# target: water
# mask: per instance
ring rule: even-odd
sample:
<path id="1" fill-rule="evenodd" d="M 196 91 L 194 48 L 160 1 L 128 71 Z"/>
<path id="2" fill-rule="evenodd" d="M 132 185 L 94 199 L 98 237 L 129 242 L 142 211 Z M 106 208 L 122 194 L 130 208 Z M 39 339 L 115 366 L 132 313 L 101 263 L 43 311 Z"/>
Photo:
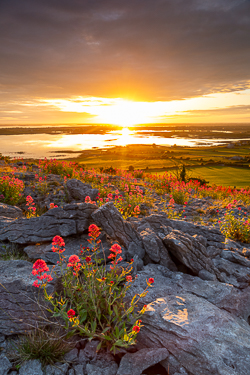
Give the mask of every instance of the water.
<path id="1" fill-rule="evenodd" d="M 47 133 L 38 134 L 0 135 L 0 152 L 5 156 L 29 158 L 55 158 L 59 159 L 71 156 L 78 156 L 84 150 L 89 150 L 93 148 L 107 148 L 117 146 L 125 146 L 131 144 L 157 145 L 174 146 L 172 145 L 193 147 L 196 146 L 213 146 L 222 145 L 232 141 L 248 139 L 250 138 L 214 138 L 214 135 L 203 139 L 200 135 L 195 136 L 195 132 L 186 130 L 181 130 L 188 133 L 185 137 L 179 137 L 177 134 L 171 137 L 166 134 L 171 130 L 158 130 L 154 129 L 138 130 L 130 130 L 124 128 L 120 130 L 110 130 L 103 134 L 61 134 L 45 134 Z M 153 135 L 150 133 L 162 133 L 162 135 Z M 72 155 L 68 152 L 73 152 Z"/>

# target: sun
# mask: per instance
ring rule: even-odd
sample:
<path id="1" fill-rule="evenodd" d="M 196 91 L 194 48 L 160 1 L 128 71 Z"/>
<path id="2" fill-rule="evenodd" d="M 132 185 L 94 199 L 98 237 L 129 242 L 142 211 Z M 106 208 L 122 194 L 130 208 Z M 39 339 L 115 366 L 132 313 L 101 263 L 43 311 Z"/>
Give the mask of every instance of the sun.
<path id="1" fill-rule="evenodd" d="M 119 144 L 123 146 L 127 145 L 127 144 L 131 143 L 132 138 L 133 140 L 132 134 L 135 132 L 133 132 L 126 127 L 124 127 L 121 131 L 121 136 L 119 138 Z"/>
<path id="2" fill-rule="evenodd" d="M 130 101 L 122 100 L 118 100 L 111 106 L 101 106 L 98 108 L 96 108 L 96 113 L 97 111 L 99 117 L 102 122 L 106 122 L 112 124 L 119 125 L 125 127 L 133 126 L 137 124 L 143 123 L 148 121 L 148 117 L 146 114 L 145 108 L 139 108 L 138 103 Z"/>

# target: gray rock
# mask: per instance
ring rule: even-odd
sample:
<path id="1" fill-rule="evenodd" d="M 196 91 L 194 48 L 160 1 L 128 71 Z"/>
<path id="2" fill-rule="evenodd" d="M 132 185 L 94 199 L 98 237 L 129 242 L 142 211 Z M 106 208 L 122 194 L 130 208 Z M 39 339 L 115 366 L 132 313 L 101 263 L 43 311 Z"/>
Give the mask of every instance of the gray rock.
<path id="1" fill-rule="evenodd" d="M 69 193 L 72 198 L 84 202 L 87 195 L 91 198 L 92 202 L 93 201 L 95 200 L 98 194 L 99 190 L 97 189 L 92 189 L 92 185 L 84 183 L 82 181 L 75 179 L 71 179 L 66 182 L 66 186 Z"/>
<path id="2" fill-rule="evenodd" d="M 168 374 L 169 375 L 173 375 L 177 374 L 184 375 L 188 375 L 185 369 L 184 368 L 174 356 L 170 354 L 168 358 L 160 362 L 161 365 L 167 370 Z"/>
<path id="3" fill-rule="evenodd" d="M 222 258 L 218 256 L 218 257 L 214 258 L 213 261 L 214 266 L 218 269 L 219 273 L 218 275 L 217 273 L 217 278 L 222 282 L 231 284 L 239 288 L 246 288 L 249 286 L 250 280 L 250 268 L 232 262 L 224 258 Z"/>
<path id="4" fill-rule="evenodd" d="M 9 205 L 4 203 L 0 203 L 0 217 L 10 218 L 15 219 L 20 218 L 24 215 L 23 214 L 22 210 L 18 207 Z"/>
<path id="5" fill-rule="evenodd" d="M 158 236 L 160 232 L 164 233 L 164 230 L 168 229 L 168 233 L 165 234 L 165 237 L 169 232 L 168 227 L 187 233 L 192 236 L 196 235 L 204 237 L 208 242 L 211 241 L 218 243 L 224 242 L 225 238 L 221 233 L 220 230 L 213 227 L 204 226 L 200 225 L 196 225 L 192 223 L 181 220 L 174 220 L 168 219 L 166 214 L 159 215 L 154 214 L 144 218 L 140 221 L 139 226 L 145 225 L 149 224 L 152 229 L 153 229 Z"/>
<path id="6" fill-rule="evenodd" d="M 155 265 L 148 265 L 138 274 L 138 278 L 130 289 L 131 294 L 139 293 L 145 288 L 145 279 L 154 275 L 155 283 L 141 303 L 148 303 L 148 308 L 142 318 L 143 328 L 138 335 L 138 347 L 160 348 L 165 347 L 169 351 L 190 375 L 216 375 L 220 374 L 235 375 L 248 375 L 250 371 L 250 328 L 246 321 L 238 317 L 237 307 L 231 307 L 236 302 L 240 303 L 241 316 L 249 314 L 249 308 L 250 294 L 246 295 L 246 291 L 241 292 L 232 286 L 211 281 L 204 281 L 196 277 L 172 272 L 163 267 Z M 248 306 L 241 306 L 248 303 Z"/>
<path id="7" fill-rule="evenodd" d="M 158 349 L 142 349 L 137 352 L 133 353 L 129 353 L 125 354 L 120 363 L 119 368 L 117 375 L 140 375 L 146 369 L 168 358 L 169 354 L 168 350 L 164 348 Z"/>
<path id="8" fill-rule="evenodd" d="M 56 234 L 64 237 L 78 233 L 83 233 L 88 227 L 90 223 L 91 214 L 97 209 L 97 205 L 82 203 L 77 204 L 68 204 L 63 207 L 65 208 L 55 208 L 50 210 L 43 215 L 42 216 L 28 219 L 27 218 L 23 218 L 13 221 L 0 230 L 0 241 L 8 240 L 11 242 L 22 244 L 30 244 L 51 241 Z"/>
<path id="9" fill-rule="evenodd" d="M 142 247 L 138 245 L 134 242 L 131 242 L 128 247 L 128 251 L 127 253 L 130 258 L 132 258 L 136 255 L 138 255 L 139 258 L 143 259 L 145 255 L 145 249 Z"/>
<path id="10" fill-rule="evenodd" d="M 79 349 L 75 348 L 73 349 L 67 353 L 65 354 L 64 359 L 65 361 L 70 363 L 74 363 L 78 361 L 78 350 Z"/>
<path id="11" fill-rule="evenodd" d="M 78 360 L 79 364 L 85 365 L 86 367 L 86 364 L 89 360 L 89 358 L 83 349 L 82 348 L 79 352 Z M 93 355 L 95 355 L 94 353 Z"/>
<path id="12" fill-rule="evenodd" d="M 218 280 L 217 279 L 215 275 L 211 273 L 206 270 L 203 269 L 199 271 L 198 276 L 203 280 L 214 281 Z"/>
<path id="13" fill-rule="evenodd" d="M 99 343 L 99 341 L 97 340 L 92 340 L 88 342 L 87 343 L 85 347 L 84 352 L 84 353 L 87 357 L 91 359 L 96 358 L 97 354 L 97 347 Z"/>
<path id="14" fill-rule="evenodd" d="M 45 260 L 45 261 L 53 264 L 57 264 L 57 261 L 59 261 L 59 255 L 56 253 L 52 251 L 52 244 L 51 242 L 47 244 L 42 244 L 32 245 L 25 247 L 23 250 L 27 255 L 30 259 L 41 259 Z M 75 254 L 78 255 L 80 248 L 84 241 L 80 238 L 82 237 L 74 238 L 68 237 L 70 238 L 65 238 L 65 251 L 63 254 L 66 258 L 67 260 L 71 255 Z"/>
<path id="15" fill-rule="evenodd" d="M 153 261 L 167 267 L 172 270 L 177 270 L 177 269 L 170 257 L 168 251 L 164 245 L 163 244 L 162 240 L 154 233 L 152 229 L 148 228 L 147 229 L 140 232 L 141 239 L 147 255 Z"/>
<path id="16" fill-rule="evenodd" d="M 43 375 L 44 373 L 42 370 L 41 362 L 38 360 L 31 360 L 26 362 L 20 367 L 19 371 L 19 375 Z"/>
<path id="17" fill-rule="evenodd" d="M 104 364 L 101 364 L 102 367 L 99 367 L 100 364 L 87 364 L 86 369 L 86 371 L 87 375 L 116 375 L 117 373 L 118 365 L 114 362 L 106 362 L 104 366 Z"/>
<path id="18" fill-rule="evenodd" d="M 73 375 L 85 375 L 86 365 L 85 365 L 79 364 L 81 365 L 74 365 L 73 367 L 74 371 Z"/>
<path id="19" fill-rule="evenodd" d="M 178 259 L 184 264 L 188 267 L 197 275 L 203 268 L 213 274 L 215 274 L 216 270 L 211 260 L 208 256 L 206 252 L 206 247 L 203 245 L 193 237 L 178 230 L 173 230 L 170 234 L 165 237 L 163 241 L 169 251 Z"/>
<path id="20" fill-rule="evenodd" d="M 207 246 L 206 249 L 206 253 L 210 258 L 214 258 L 218 255 L 220 255 L 222 251 L 222 249 L 217 246 Z"/>
<path id="21" fill-rule="evenodd" d="M 45 371 L 45 375 L 66 375 L 67 371 L 69 367 L 68 363 L 60 364 L 62 363 L 56 363 L 54 366 L 50 365 L 46 366 Z"/>
<path id="22" fill-rule="evenodd" d="M 5 375 L 9 372 L 8 371 L 12 366 L 12 365 L 9 360 L 4 354 L 0 354 L 0 375 Z"/>
<path id="23" fill-rule="evenodd" d="M 101 227 L 107 234 L 112 239 L 117 241 L 128 249 L 131 243 L 133 243 L 138 246 L 142 248 L 142 243 L 137 232 L 136 231 L 129 222 L 125 221 L 120 213 L 111 201 L 98 209 L 91 215 L 96 224 Z"/>
<path id="24" fill-rule="evenodd" d="M 68 375 L 76 375 L 74 369 L 73 368 L 68 371 Z M 81 373 L 80 375 L 82 375 Z M 84 374 L 83 373 L 83 375 L 84 375 Z"/>
<path id="25" fill-rule="evenodd" d="M 12 260 L 10 261 L 0 261 L 0 297 L 2 309 L 0 309 L 0 333 L 7 335 L 17 334 L 34 328 L 38 321 L 37 317 L 41 315 L 42 311 L 36 302 L 38 299 L 38 289 L 33 286 L 35 278 L 31 273 L 32 269 L 32 263 L 22 260 Z"/>

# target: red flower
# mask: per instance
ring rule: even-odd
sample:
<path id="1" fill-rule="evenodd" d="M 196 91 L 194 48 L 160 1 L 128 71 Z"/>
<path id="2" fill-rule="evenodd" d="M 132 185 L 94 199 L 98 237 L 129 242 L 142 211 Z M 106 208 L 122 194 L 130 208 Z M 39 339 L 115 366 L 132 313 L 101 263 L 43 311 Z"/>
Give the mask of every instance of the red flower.
<path id="1" fill-rule="evenodd" d="M 131 263 L 135 262 L 134 261 L 133 257 L 132 259 L 131 257 Z"/>
<path id="2" fill-rule="evenodd" d="M 114 281 L 110 281 L 110 284 L 113 285 L 114 283 Z"/>
<path id="3" fill-rule="evenodd" d="M 127 276 L 126 277 L 126 281 L 131 282 L 132 281 L 132 277 L 133 276 L 129 275 Z"/>
<path id="4" fill-rule="evenodd" d="M 134 326 L 132 330 L 137 333 L 140 331 L 140 327 L 136 325 L 137 326 Z"/>
<path id="5" fill-rule="evenodd" d="M 70 309 L 67 313 L 69 319 L 72 319 L 75 315 L 76 314 L 74 310 L 72 309 Z"/>
<path id="6" fill-rule="evenodd" d="M 69 257 L 69 264 L 68 262 L 67 267 L 73 267 L 74 271 L 77 272 L 78 272 L 81 267 L 81 265 L 79 257 L 77 255 L 73 255 Z"/>
<path id="7" fill-rule="evenodd" d="M 63 239 L 63 238 L 57 235 L 57 236 L 54 237 L 52 241 L 52 251 L 55 252 L 61 253 L 65 251 L 64 245 L 65 247 L 65 243 Z"/>
<path id="8" fill-rule="evenodd" d="M 89 236 L 93 238 L 94 239 L 96 239 L 100 234 L 100 230 L 95 224 L 91 224 L 93 225 L 90 225 L 88 229 L 89 231 Z"/>
<path id="9" fill-rule="evenodd" d="M 154 278 L 149 278 L 148 282 L 151 284 L 154 283 Z"/>
<path id="10" fill-rule="evenodd" d="M 120 246 L 117 244 L 113 244 L 111 248 L 110 247 L 110 251 L 117 255 L 117 254 L 121 254 L 122 253 L 121 246 Z"/>
<path id="11" fill-rule="evenodd" d="M 34 275 L 38 275 L 36 274 L 44 272 L 49 271 L 49 269 L 45 261 L 41 259 L 39 259 L 34 263 L 33 268 L 32 274 Z"/>
<path id="12" fill-rule="evenodd" d="M 87 256 L 85 259 L 85 260 L 87 263 L 91 262 L 91 257 Z"/>
<path id="13" fill-rule="evenodd" d="M 80 258 L 76 255 L 71 255 L 69 258 L 69 262 L 74 264 L 80 262 Z"/>

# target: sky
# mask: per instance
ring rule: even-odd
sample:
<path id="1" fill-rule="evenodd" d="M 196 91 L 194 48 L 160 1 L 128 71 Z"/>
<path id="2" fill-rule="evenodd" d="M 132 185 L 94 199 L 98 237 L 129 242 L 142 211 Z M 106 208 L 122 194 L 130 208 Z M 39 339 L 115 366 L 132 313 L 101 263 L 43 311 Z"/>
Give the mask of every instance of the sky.
<path id="1" fill-rule="evenodd" d="M 0 0 L 0 124 L 66 124 L 109 123 L 128 126 L 144 123 L 208 123 L 250 123 L 250 0 L 58 0 Z"/>

